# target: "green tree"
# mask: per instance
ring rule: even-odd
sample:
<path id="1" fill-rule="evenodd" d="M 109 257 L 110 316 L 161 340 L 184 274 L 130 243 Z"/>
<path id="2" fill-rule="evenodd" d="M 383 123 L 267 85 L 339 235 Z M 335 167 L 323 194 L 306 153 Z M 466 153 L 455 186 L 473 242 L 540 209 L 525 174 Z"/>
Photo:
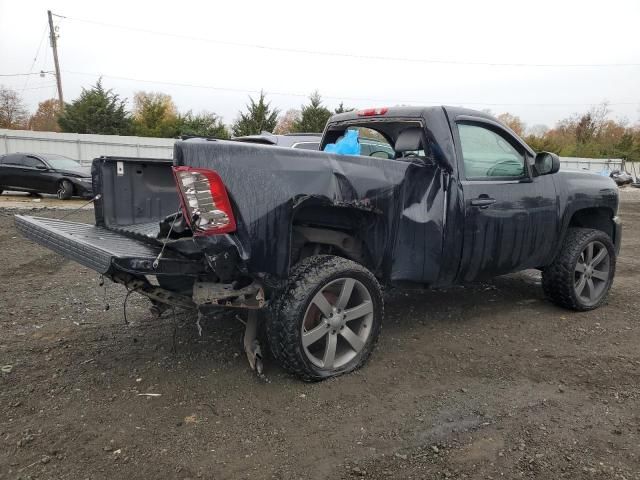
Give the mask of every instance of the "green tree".
<path id="1" fill-rule="evenodd" d="M 126 100 L 121 98 L 110 89 L 105 91 L 101 78 L 94 86 L 87 90 L 83 88 L 80 97 L 72 102 L 66 104 L 63 113 L 58 117 L 58 122 L 63 132 L 99 134 L 127 135 L 131 133 L 131 118 L 126 109 Z"/>
<path id="2" fill-rule="evenodd" d="M 339 106 L 334 110 L 335 114 L 350 112 L 356 109 L 353 108 L 347 107 L 346 106 L 345 108 L 343 102 L 340 102 Z"/>
<path id="3" fill-rule="evenodd" d="M 204 111 L 194 115 L 190 110 L 186 113 L 178 116 L 178 127 L 180 135 L 190 135 L 210 138 L 229 139 L 230 137 L 229 131 L 220 118 L 215 113 Z"/>
<path id="4" fill-rule="evenodd" d="M 18 92 L 12 89 L 0 86 L 0 128 L 19 129 L 25 128 L 28 118 L 28 113 L 23 101 Z"/>
<path id="5" fill-rule="evenodd" d="M 303 105 L 300 118 L 293 123 L 293 132 L 306 133 L 322 132 L 328 120 L 332 114 L 327 108 L 322 105 L 322 100 L 320 94 L 316 91 L 309 96 L 310 101 L 309 105 Z"/>
<path id="6" fill-rule="evenodd" d="M 271 109 L 271 104 L 265 101 L 265 94 L 262 90 L 257 102 L 250 96 L 250 103 L 246 106 L 247 112 L 239 112 L 239 117 L 232 126 L 232 130 L 233 136 L 241 136 L 258 134 L 263 131 L 272 132 L 276 128 L 279 111 L 278 109 Z"/>
<path id="7" fill-rule="evenodd" d="M 179 121 L 177 109 L 170 95 L 158 92 L 146 92 L 140 91 L 135 94 L 134 99 L 133 124 L 133 132 L 137 135 L 147 137 L 173 138 L 179 134 Z"/>

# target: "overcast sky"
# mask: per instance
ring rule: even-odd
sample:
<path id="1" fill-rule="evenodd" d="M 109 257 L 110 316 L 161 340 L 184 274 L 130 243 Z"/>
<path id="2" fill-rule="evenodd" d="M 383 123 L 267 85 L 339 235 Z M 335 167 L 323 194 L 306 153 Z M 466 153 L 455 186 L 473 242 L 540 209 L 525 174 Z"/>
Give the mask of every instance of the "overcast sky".
<path id="1" fill-rule="evenodd" d="M 626 118 L 633 123 L 640 121 L 640 0 L 578 1 L 408 1 L 360 2 L 242 1 L 206 2 L 124 1 L 0 0 L 0 75 L 54 69 L 46 31 L 46 9 L 68 18 L 54 18 L 59 30 L 59 51 L 65 101 L 71 101 L 103 74 L 105 86 L 128 98 L 140 90 L 170 93 L 180 110 L 212 110 L 231 123 L 252 93 L 264 89 L 273 105 L 283 110 L 299 107 L 309 93 L 317 88 L 331 109 L 343 100 L 346 106 L 365 107 L 404 104 L 450 104 L 517 114 L 529 125 L 541 124 L 552 126 L 557 120 L 608 100 L 613 118 Z M 22 92 L 26 103 L 34 110 L 38 102 L 56 95 L 54 77 L 0 77 L 0 83 Z M 530 66 L 534 64 L 571 65 L 618 64 L 614 66 Z M 528 64 L 523 66 L 486 64 Z"/>

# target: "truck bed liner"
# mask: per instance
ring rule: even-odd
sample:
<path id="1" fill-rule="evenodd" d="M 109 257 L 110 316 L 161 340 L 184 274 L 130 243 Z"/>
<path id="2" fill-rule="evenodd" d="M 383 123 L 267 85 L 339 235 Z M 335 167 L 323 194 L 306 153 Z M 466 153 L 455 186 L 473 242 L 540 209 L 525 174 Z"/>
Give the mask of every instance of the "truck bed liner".
<path id="1" fill-rule="evenodd" d="M 129 234 L 129 236 L 140 237 L 144 238 L 156 239 L 160 231 L 160 225 L 158 221 L 153 222 L 119 226 L 111 226 L 108 230 Z"/>
<path id="2" fill-rule="evenodd" d="M 16 227 L 22 234 L 34 241 L 53 250 L 62 255 L 100 273 L 105 274 L 110 270 L 113 258 L 137 258 L 153 261 L 159 254 L 161 246 L 148 244 L 107 229 L 93 225 L 48 218 L 15 215 Z"/>

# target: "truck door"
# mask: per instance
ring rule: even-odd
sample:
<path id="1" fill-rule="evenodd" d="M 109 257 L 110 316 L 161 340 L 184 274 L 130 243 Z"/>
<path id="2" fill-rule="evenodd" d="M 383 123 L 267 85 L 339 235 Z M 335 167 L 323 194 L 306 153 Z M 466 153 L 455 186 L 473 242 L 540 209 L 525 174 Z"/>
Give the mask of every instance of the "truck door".
<path id="1" fill-rule="evenodd" d="M 459 281 L 468 281 L 541 266 L 548 257 L 556 241 L 558 230 L 557 200 L 554 183 L 550 176 L 534 176 L 531 166 L 534 157 L 532 151 L 521 141 L 498 123 L 487 119 L 465 116 L 456 118 L 454 133 L 464 200 L 463 251 L 458 277 Z"/>

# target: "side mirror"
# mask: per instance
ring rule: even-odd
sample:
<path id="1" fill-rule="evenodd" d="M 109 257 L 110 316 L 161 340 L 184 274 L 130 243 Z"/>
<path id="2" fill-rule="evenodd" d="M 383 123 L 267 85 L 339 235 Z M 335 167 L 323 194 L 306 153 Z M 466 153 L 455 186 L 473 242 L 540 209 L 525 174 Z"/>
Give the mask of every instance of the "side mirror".
<path id="1" fill-rule="evenodd" d="M 41 164 L 38 165 L 37 164 L 35 168 L 39 170 L 48 170 L 48 169 L 45 165 Z"/>
<path id="2" fill-rule="evenodd" d="M 538 175 L 543 175 L 552 174 L 558 172 L 560 168 L 560 161 L 559 156 L 553 153 L 549 152 L 538 152 L 535 158 L 535 167 Z"/>

